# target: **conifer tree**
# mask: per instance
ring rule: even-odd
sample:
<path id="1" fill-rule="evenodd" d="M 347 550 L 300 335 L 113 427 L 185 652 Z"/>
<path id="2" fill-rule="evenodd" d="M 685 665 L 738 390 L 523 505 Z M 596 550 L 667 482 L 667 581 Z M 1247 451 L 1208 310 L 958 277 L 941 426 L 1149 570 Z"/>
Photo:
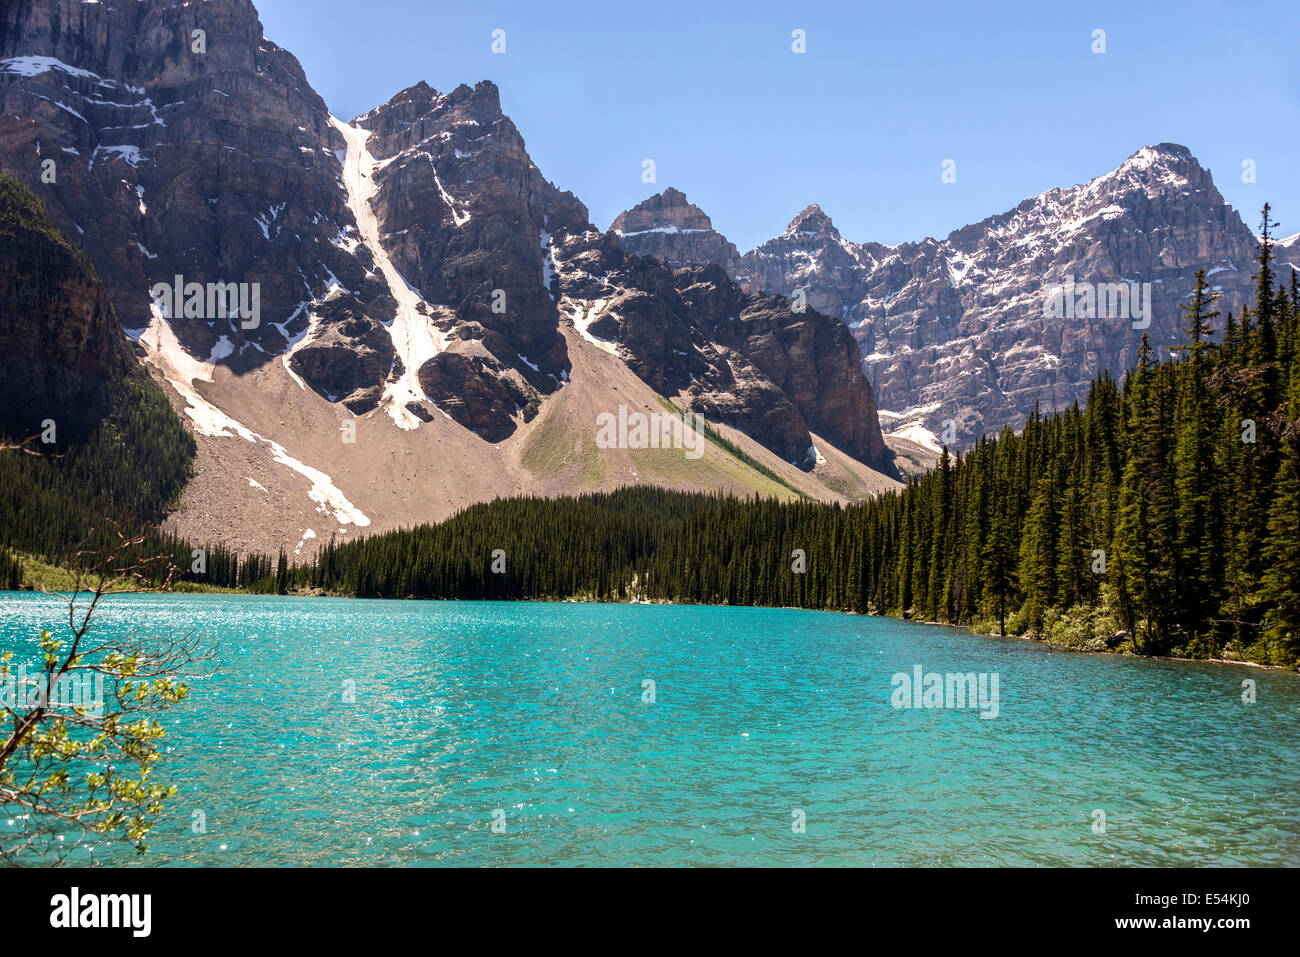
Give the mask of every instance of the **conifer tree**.
<path id="1" fill-rule="evenodd" d="M 1177 502 L 1177 559 L 1176 612 L 1180 625 L 1187 633 L 1197 630 L 1219 602 L 1222 533 L 1218 510 L 1214 508 L 1213 439 L 1215 432 L 1206 381 L 1208 373 L 1207 348 L 1214 331 L 1212 322 L 1219 314 L 1211 308 L 1219 295 L 1207 288 L 1204 270 L 1198 270 L 1192 304 L 1184 305 L 1186 344 L 1177 348 L 1187 356 L 1180 385 L 1175 424 L 1174 477 Z"/>

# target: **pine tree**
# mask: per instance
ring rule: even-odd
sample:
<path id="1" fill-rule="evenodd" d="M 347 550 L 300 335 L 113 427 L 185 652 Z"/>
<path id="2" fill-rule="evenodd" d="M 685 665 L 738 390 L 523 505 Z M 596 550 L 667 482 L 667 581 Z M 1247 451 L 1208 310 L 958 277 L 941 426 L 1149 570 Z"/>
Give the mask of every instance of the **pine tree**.
<path id="1" fill-rule="evenodd" d="M 1269 509 L 1267 532 L 1262 548 L 1265 568 L 1256 597 L 1267 609 L 1264 622 L 1268 637 L 1276 646 L 1271 655 L 1273 662 L 1282 663 L 1293 660 L 1300 652 L 1300 363 L 1292 356 L 1289 370 L 1286 409 L 1282 428 L 1280 461 L 1272 485 L 1273 498 Z"/>
<path id="2" fill-rule="evenodd" d="M 1212 321 L 1219 314 L 1211 308 L 1218 296 L 1206 286 L 1204 270 L 1198 270 L 1192 304 L 1184 305 L 1186 344 L 1177 348 L 1186 356 L 1181 376 L 1175 424 L 1174 479 L 1177 502 L 1177 555 L 1176 611 L 1180 626 L 1187 634 L 1197 631 L 1218 605 L 1221 590 L 1218 581 L 1221 559 L 1222 532 L 1214 504 L 1213 442 L 1214 426 L 1206 380 L 1208 375 L 1207 346 L 1214 332 Z"/>
<path id="3" fill-rule="evenodd" d="M 1053 533 L 1053 521 L 1056 510 L 1053 499 L 1052 484 L 1049 476 L 1044 476 L 1039 482 L 1021 529 L 1019 554 L 1018 577 L 1021 592 L 1026 596 L 1025 610 L 1029 626 L 1035 634 L 1041 631 L 1046 610 L 1053 605 L 1055 567 L 1055 545 Z"/>

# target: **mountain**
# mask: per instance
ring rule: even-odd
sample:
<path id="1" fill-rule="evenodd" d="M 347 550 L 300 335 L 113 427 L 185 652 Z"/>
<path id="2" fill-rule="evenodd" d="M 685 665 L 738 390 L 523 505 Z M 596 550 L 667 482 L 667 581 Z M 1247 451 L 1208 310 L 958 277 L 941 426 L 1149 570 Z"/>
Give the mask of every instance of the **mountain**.
<path id="1" fill-rule="evenodd" d="M 556 391 L 571 370 L 555 307 L 544 285 L 540 236 L 548 229 L 586 222 L 587 210 L 572 194 L 561 192 L 544 179 L 525 151 L 523 138 L 501 110 L 497 88 L 489 82 L 440 94 L 421 82 L 350 124 L 332 122 L 347 141 L 343 178 L 349 207 L 359 225 L 359 243 L 373 255 L 396 307 L 395 319 L 389 316 L 391 347 L 385 363 L 376 363 L 368 387 L 376 403 L 383 396 L 392 406 L 398 426 L 413 428 L 440 409 L 487 441 L 498 442 L 515 431 L 517 411 Z M 314 329 L 292 356 L 297 369 L 303 353 L 324 348 L 347 351 L 347 329 L 340 329 L 327 347 Z M 357 412 L 374 408 L 369 400 Z"/>
<path id="2" fill-rule="evenodd" d="M 1076 187 L 1049 190 L 1007 212 L 954 231 L 947 237 L 891 246 L 846 240 L 818 205 L 806 206 L 780 235 L 741 256 L 732 273 L 748 289 L 794 296 L 802 289 L 809 307 L 839 317 L 853 330 L 886 427 L 934 447 L 948 435 L 961 446 L 1008 423 L 1019 428 L 1037 405 L 1047 411 L 1082 399 L 1098 371 L 1120 374 L 1133 363 L 1143 330 L 1158 350 L 1181 342 L 1181 303 L 1188 301 L 1197 268 L 1204 268 L 1221 296 L 1219 310 L 1237 312 L 1249 298 L 1255 238 L 1238 213 L 1225 203 L 1208 173 L 1185 147 L 1164 143 L 1137 151 L 1115 170 Z M 1150 326 L 1130 310 L 1071 310 L 1050 316 L 1054 292 L 1087 287 L 1109 304 L 1130 293 L 1145 307 L 1144 283 L 1150 283 Z M 691 259 L 695 250 L 662 233 L 660 255 L 670 260 Z M 654 229 L 656 223 L 642 219 L 640 230 Z"/>
<path id="3" fill-rule="evenodd" d="M 670 187 L 619 215 L 610 226 L 610 231 L 617 235 L 624 249 L 632 253 L 656 257 L 675 267 L 697 263 L 717 263 L 733 276 L 738 269 L 739 257 L 736 247 L 714 229 L 709 217 L 696 206 L 688 201 L 684 193 Z"/>
<path id="4" fill-rule="evenodd" d="M 1292 271 L 1300 273 L 1300 233 L 1296 233 L 1279 241 L 1276 248 L 1279 261 L 1290 266 Z M 1289 281 L 1290 275 L 1283 269 L 1283 278 Z"/>
<path id="5" fill-rule="evenodd" d="M 137 354 L 158 374 L 199 442 L 194 474 L 168 527 L 192 538 L 270 552 L 283 543 L 301 557 L 330 537 L 437 520 L 475 501 L 525 493 L 548 495 L 648 482 L 686 489 L 853 501 L 898 484 L 851 338 L 837 318 L 792 310 L 781 296 L 745 293 L 723 270 L 676 269 L 620 250 L 616 235 L 586 248 L 598 236 L 581 201 L 544 179 L 490 82 L 441 93 L 420 82 L 351 122 L 332 116 L 292 55 L 269 40 L 248 0 L 181 4 L 157 0 L 108 5 L 65 0 L 32 0 L 0 9 L 0 167 L 40 196 L 53 223 L 86 251 Z M 666 413 L 665 401 L 706 414 L 713 436 L 698 459 L 685 459 L 681 448 L 609 448 L 597 443 L 597 418 L 621 409 Z"/>
<path id="6" fill-rule="evenodd" d="M 160 281 L 258 283 L 261 317 L 253 329 L 238 321 L 170 317 L 179 341 L 200 359 L 214 355 L 233 368 L 248 369 L 280 353 L 306 323 L 307 305 L 323 301 L 333 286 L 351 289 L 372 302 L 380 287 L 366 276 L 374 264 L 347 248 L 348 216 L 336 152 L 346 146 L 294 57 L 263 37 L 255 12 L 248 2 L 87 4 L 69 0 L 8 4 L 0 14 L 0 156 L 6 169 L 41 196 L 57 226 L 89 251 L 125 329 L 140 330 L 151 324 L 150 287 Z M 205 53 L 192 52 L 195 30 L 203 30 Z"/>
<path id="7" fill-rule="evenodd" d="M 817 433 L 858 460 L 886 470 L 892 458 L 883 441 L 870 388 L 860 372 L 853 342 L 841 323 L 813 311 L 795 312 L 784 297 L 746 293 L 717 265 L 672 268 L 651 257 L 627 254 L 614 230 L 603 234 L 589 226 L 580 233 L 565 231 L 551 239 L 549 265 L 562 312 L 585 339 L 600 348 L 624 357 L 633 371 L 660 394 L 680 398 L 683 404 L 755 437 L 786 460 L 812 470 L 819 456 L 809 434 Z"/>

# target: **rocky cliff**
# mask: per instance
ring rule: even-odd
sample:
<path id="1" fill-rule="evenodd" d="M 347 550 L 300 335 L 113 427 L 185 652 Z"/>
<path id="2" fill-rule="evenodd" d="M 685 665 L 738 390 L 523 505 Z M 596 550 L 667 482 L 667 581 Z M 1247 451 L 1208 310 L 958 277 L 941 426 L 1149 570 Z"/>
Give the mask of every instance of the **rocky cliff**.
<path id="1" fill-rule="evenodd" d="M 670 187 L 619 215 L 610 226 L 610 231 L 618 236 L 624 248 L 631 253 L 653 256 L 675 267 L 697 263 L 715 263 L 722 266 L 730 275 L 735 273 L 739 259 L 736 247 L 714 229 L 711 220 L 703 211 L 688 201 L 684 193 Z"/>
<path id="2" fill-rule="evenodd" d="M 445 341 L 422 350 L 409 348 L 399 357 L 415 378 L 410 398 L 417 406 L 425 398 L 491 442 L 513 431 L 515 418 L 561 385 L 569 367 L 555 305 L 543 282 L 543 244 L 549 231 L 587 223 L 587 209 L 570 193 L 562 192 L 545 179 L 528 156 L 522 136 L 501 109 L 497 87 L 487 82 L 441 94 L 422 83 L 396 94 L 389 102 L 352 122 L 352 134 L 371 166 L 368 206 L 377 223 L 370 247 L 380 247 L 403 282 L 420 291 L 416 308 L 432 319 Z"/>
<path id="3" fill-rule="evenodd" d="M 811 470 L 818 459 L 809 432 L 816 432 L 864 463 L 892 472 L 892 457 L 883 444 L 871 390 L 860 371 L 854 341 L 840 322 L 811 310 L 796 312 L 785 297 L 747 293 L 717 265 L 691 265 L 674 269 L 653 257 L 628 254 L 615 230 L 603 234 L 591 227 L 579 232 L 562 231 L 551 240 L 551 263 L 561 312 L 587 340 L 624 359 L 632 370 L 660 394 L 682 397 L 691 408 L 748 433 L 786 460 Z"/>
<path id="4" fill-rule="evenodd" d="M 356 232 L 339 185 L 339 152 L 345 144 L 294 57 L 264 37 L 254 8 L 245 0 L 214 0 L 201 4 L 150 2 L 87 4 L 72 0 L 7 4 L 0 12 L 0 165 L 42 197 L 56 223 L 91 255 L 125 328 L 140 331 L 151 323 L 151 290 L 156 283 L 224 283 L 259 288 L 256 319 L 228 318 L 205 305 L 170 317 L 179 339 L 192 354 L 244 369 L 269 361 L 306 330 L 311 312 L 333 289 L 346 294 L 355 313 L 381 294 L 367 251 L 349 240 Z"/>
<path id="5" fill-rule="evenodd" d="M 81 439 L 107 414 L 121 382 L 137 367 L 129 341 L 122 333 L 105 291 L 87 257 L 56 229 L 37 198 L 13 179 L 0 174 L 0 286 L 4 304 L 0 317 L 0 434 L 19 440 L 42 433 L 47 419 L 55 424 L 55 442 Z"/>
<path id="6" fill-rule="evenodd" d="M 1121 375 L 1134 361 L 1143 331 L 1158 350 L 1181 342 L 1181 309 L 1192 289 L 1196 270 L 1203 267 L 1221 294 L 1220 309 L 1238 311 L 1249 298 L 1254 249 L 1252 232 L 1216 189 L 1210 175 L 1183 146 L 1162 144 L 1138 151 L 1115 171 L 1073 188 L 1055 189 L 1021 203 L 1016 209 L 955 231 L 944 239 L 890 246 L 846 243 L 823 216 L 815 229 L 796 228 L 806 211 L 783 236 L 748 253 L 741 264 L 754 286 L 785 292 L 806 287 L 810 303 L 841 316 L 853 330 L 881 407 L 894 411 L 893 426 L 953 435 L 961 445 L 1008 422 L 1018 428 L 1037 405 L 1050 410 L 1084 398 L 1092 378 L 1103 369 Z M 1104 299 L 1113 283 L 1135 297 L 1150 288 L 1149 317 L 1099 302 L 1092 309 L 1052 312 L 1052 296 L 1069 282 Z"/>

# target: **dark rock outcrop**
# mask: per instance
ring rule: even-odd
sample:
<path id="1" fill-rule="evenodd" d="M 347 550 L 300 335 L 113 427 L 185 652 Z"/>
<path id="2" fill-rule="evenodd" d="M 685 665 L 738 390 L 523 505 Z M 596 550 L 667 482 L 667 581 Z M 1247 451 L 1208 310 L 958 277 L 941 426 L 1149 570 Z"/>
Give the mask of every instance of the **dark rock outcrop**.
<path id="1" fill-rule="evenodd" d="M 382 391 L 380 387 L 400 361 L 395 353 L 391 337 L 381 323 L 355 310 L 355 300 L 344 295 L 326 297 L 316 311 L 320 323 L 311 338 L 293 352 L 289 359 L 290 368 L 333 401 L 340 401 L 355 414 L 363 414 L 377 407 Z"/>
<path id="2" fill-rule="evenodd" d="M 653 389 L 668 396 L 683 395 L 693 409 L 747 433 L 786 460 L 807 469 L 817 462 L 809 431 L 814 431 L 859 460 L 888 471 L 890 457 L 883 444 L 870 387 L 862 375 L 853 340 L 842 323 L 811 310 L 796 313 L 782 296 L 747 294 L 718 266 L 685 266 L 675 270 L 655 258 L 627 254 L 616 235 L 592 230 L 561 234 L 551 246 L 562 312 L 583 335 L 614 352 Z"/>
<path id="3" fill-rule="evenodd" d="M 426 395 L 457 422 L 490 442 L 500 442 L 515 431 L 515 416 L 528 420 L 535 412 L 536 392 L 491 355 L 443 352 L 428 360 L 419 370 L 419 381 Z"/>
<path id="4" fill-rule="evenodd" d="M 37 198 L 14 180 L 0 174 L 0 288 L 4 293 L 4 305 L 0 312 L 0 434 L 19 440 L 41 433 L 45 419 L 56 423 L 56 441 L 77 440 L 108 414 L 117 387 L 137 366 L 131 345 L 118 324 L 105 291 L 87 257 L 56 229 Z"/>
<path id="5" fill-rule="evenodd" d="M 803 417 L 808 427 L 861 461 L 889 472 L 891 456 L 884 445 L 872 391 L 861 373 L 856 346 L 842 324 L 809 308 L 797 313 L 786 298 L 777 295 L 745 294 L 736 302 L 737 288 L 719 267 L 696 267 L 677 272 L 676 280 L 686 308 L 701 323 L 711 341 L 744 357 L 784 394 Z"/>

